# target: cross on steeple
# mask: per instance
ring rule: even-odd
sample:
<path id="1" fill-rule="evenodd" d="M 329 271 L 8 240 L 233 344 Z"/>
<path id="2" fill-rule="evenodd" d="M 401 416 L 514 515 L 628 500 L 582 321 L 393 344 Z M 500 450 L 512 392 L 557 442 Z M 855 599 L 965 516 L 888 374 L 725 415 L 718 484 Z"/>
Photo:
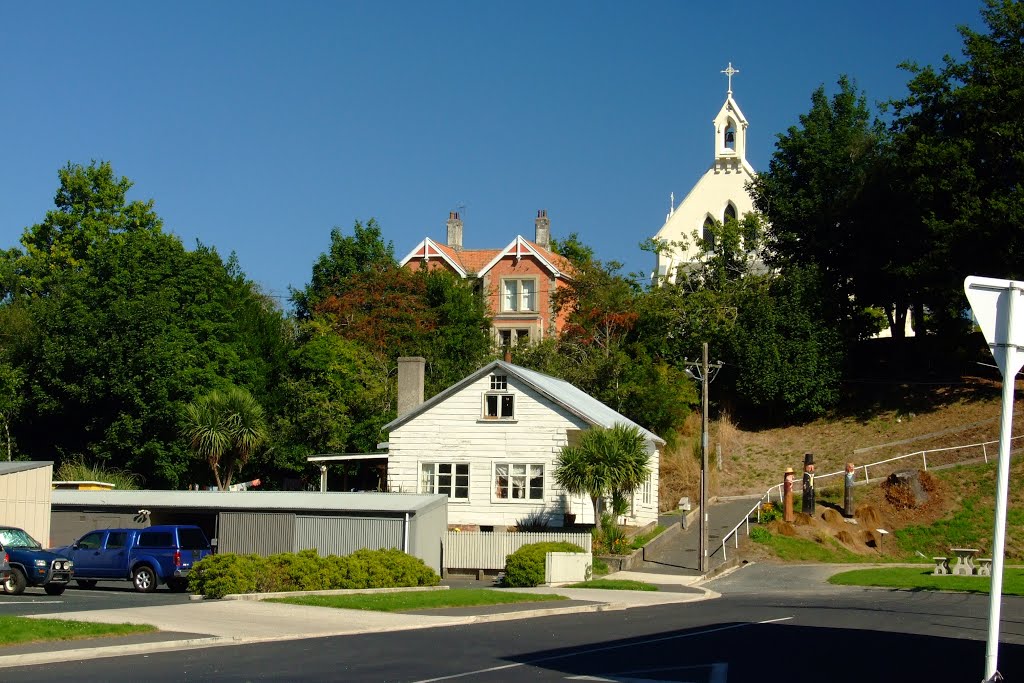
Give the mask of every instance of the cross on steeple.
<path id="1" fill-rule="evenodd" d="M 722 70 L 721 73 L 727 74 L 728 82 L 728 89 L 727 93 L 730 97 L 732 94 L 731 79 L 734 74 L 739 73 L 739 70 L 733 68 L 730 61 L 726 70 Z"/>

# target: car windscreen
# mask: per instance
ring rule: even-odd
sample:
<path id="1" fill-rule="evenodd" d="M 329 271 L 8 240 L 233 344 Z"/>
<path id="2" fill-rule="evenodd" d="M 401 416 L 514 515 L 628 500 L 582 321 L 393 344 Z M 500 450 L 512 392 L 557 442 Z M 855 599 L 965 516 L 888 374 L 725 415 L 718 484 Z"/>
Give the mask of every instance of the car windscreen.
<path id="1" fill-rule="evenodd" d="M 200 549 L 209 549 L 210 545 L 204 533 L 199 528 L 178 528 L 179 547 L 183 549 L 195 550 Z"/>
<path id="2" fill-rule="evenodd" d="M 28 533 L 23 530 L 14 528 L 8 528 L 6 529 L 0 529 L 0 545 L 6 548 L 27 548 L 38 549 L 42 546 L 32 538 Z"/>

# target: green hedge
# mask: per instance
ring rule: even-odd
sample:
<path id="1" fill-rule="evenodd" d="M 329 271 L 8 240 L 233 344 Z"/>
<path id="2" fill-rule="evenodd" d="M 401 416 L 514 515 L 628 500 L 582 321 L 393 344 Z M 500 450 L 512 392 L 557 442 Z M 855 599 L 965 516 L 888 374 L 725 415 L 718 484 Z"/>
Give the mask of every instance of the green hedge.
<path id="1" fill-rule="evenodd" d="M 429 586 L 437 585 L 441 578 L 420 559 L 395 549 L 383 550 L 361 549 L 350 555 L 320 557 L 316 550 L 309 549 L 296 553 L 283 553 L 267 557 L 227 553 L 208 556 L 194 565 L 189 577 L 189 587 L 192 592 L 210 598 L 219 598 L 229 594 L 265 592 Z"/>
<path id="2" fill-rule="evenodd" d="M 512 587 L 531 587 L 539 585 L 545 581 L 545 561 L 547 552 L 587 552 L 582 548 L 575 544 L 567 542 L 542 542 L 525 545 L 513 553 L 507 556 L 505 568 L 504 585 Z"/>

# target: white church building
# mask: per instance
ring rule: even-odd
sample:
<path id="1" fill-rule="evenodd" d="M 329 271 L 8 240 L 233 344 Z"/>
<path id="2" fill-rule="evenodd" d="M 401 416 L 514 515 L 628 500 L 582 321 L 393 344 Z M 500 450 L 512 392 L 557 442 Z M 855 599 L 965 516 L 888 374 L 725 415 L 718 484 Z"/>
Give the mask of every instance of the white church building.
<path id="1" fill-rule="evenodd" d="M 727 99 L 713 121 L 714 157 L 710 167 L 677 207 L 672 203 L 665 223 L 654 237 L 668 246 L 658 255 L 655 274 L 659 279 L 673 280 L 679 267 L 695 261 L 699 252 L 694 239 L 698 235 L 705 239 L 713 237 L 708 231 L 713 221 L 725 222 L 727 218 L 739 218 L 754 209 L 752 200 L 745 187 L 756 175 L 746 156 L 748 122 L 734 99 L 731 84 L 732 76 L 739 72 L 730 65 L 723 71 L 728 77 Z"/>

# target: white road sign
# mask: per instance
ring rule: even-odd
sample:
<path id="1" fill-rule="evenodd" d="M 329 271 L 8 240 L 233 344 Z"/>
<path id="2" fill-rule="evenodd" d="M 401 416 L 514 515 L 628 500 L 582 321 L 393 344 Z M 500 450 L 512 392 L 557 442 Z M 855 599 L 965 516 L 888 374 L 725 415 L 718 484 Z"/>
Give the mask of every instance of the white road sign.
<path id="1" fill-rule="evenodd" d="M 965 292 L 975 317 L 993 354 L 997 365 L 1004 376 L 1012 379 L 1024 364 L 1024 353 L 1006 353 L 1011 347 L 1016 351 L 1024 351 L 1024 282 L 971 276 L 965 279 Z M 1007 368 L 1007 356 L 1013 367 Z"/>

